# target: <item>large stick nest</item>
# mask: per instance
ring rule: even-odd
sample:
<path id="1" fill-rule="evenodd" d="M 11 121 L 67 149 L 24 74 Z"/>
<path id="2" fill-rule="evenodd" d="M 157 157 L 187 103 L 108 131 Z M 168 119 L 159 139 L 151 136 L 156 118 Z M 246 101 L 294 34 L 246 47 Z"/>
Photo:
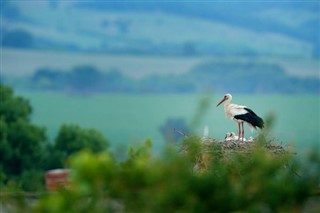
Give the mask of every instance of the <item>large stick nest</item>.
<path id="1" fill-rule="evenodd" d="M 224 152 L 228 152 L 232 151 L 237 152 L 245 152 L 250 153 L 257 143 L 261 143 L 260 145 L 267 151 L 270 153 L 277 154 L 284 154 L 288 153 L 288 149 L 284 146 L 281 144 L 279 144 L 270 140 L 269 141 L 265 141 L 262 143 L 258 140 L 260 139 L 253 139 L 249 141 L 233 140 L 223 140 L 221 141 L 210 138 L 204 138 L 200 141 L 202 141 L 201 145 L 203 149 L 204 152 L 211 152 L 209 151 L 213 149 L 213 147 L 220 147 L 223 153 Z"/>
<path id="2" fill-rule="evenodd" d="M 206 170 L 211 163 L 214 156 L 218 154 L 221 158 L 228 159 L 232 156 L 233 153 L 246 154 L 249 156 L 257 149 L 257 147 L 266 151 L 267 153 L 278 156 L 283 155 L 290 154 L 289 148 L 275 141 L 277 140 L 270 140 L 268 141 L 264 138 L 253 138 L 250 140 L 245 141 L 233 140 L 218 140 L 211 138 L 194 138 L 186 136 L 186 141 L 197 141 L 198 146 L 196 148 L 197 150 L 194 156 L 195 158 L 195 163 L 194 170 L 197 172 L 202 172 Z M 190 152 L 193 152 L 195 147 L 191 145 L 188 142 L 182 145 L 181 151 L 186 154 Z"/>

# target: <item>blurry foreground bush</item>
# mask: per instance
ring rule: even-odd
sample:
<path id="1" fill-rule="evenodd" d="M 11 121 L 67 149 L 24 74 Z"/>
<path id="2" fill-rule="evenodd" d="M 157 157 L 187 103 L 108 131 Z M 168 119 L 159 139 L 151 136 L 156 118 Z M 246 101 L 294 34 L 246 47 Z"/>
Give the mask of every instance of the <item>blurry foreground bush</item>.
<path id="1" fill-rule="evenodd" d="M 60 190 L 56 193 L 43 196 L 34 207 L 33 211 L 40 212 L 232 212 L 236 211 L 253 212 L 301 212 L 306 200 L 317 193 L 320 172 L 319 168 L 320 158 L 319 153 L 310 153 L 303 163 L 289 154 L 277 154 L 269 152 L 264 143 L 257 140 L 248 152 L 223 152 L 219 143 L 210 147 L 212 150 L 205 155 L 203 145 L 197 138 L 190 137 L 184 141 L 184 151 L 170 150 L 162 157 L 155 157 L 150 153 L 151 142 L 147 141 L 141 148 L 129 150 L 128 159 L 119 163 L 107 152 L 96 154 L 84 151 L 72 156 L 70 162 L 73 173 L 69 187 Z M 200 172 L 195 167 L 200 158 L 204 158 L 208 156 L 206 169 Z"/>

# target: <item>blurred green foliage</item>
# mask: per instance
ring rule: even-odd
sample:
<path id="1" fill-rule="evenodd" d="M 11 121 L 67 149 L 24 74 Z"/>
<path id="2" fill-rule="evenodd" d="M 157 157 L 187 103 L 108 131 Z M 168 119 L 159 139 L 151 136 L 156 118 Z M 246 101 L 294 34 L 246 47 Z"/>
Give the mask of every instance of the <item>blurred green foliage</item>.
<path id="1" fill-rule="evenodd" d="M 84 129 L 76 125 L 69 125 L 64 124 L 61 127 L 55 140 L 55 144 L 54 145 L 53 150 L 57 155 L 58 159 L 57 160 L 61 162 L 61 165 L 56 165 L 56 167 L 62 167 L 65 161 L 70 155 L 79 151 L 83 149 L 87 149 L 95 153 L 106 150 L 109 144 L 109 142 L 105 139 L 101 133 L 93 129 Z"/>
<path id="2" fill-rule="evenodd" d="M 193 169 L 201 153 L 203 144 L 195 136 L 185 140 L 184 145 L 189 148 L 190 152 L 180 152 L 170 149 L 162 156 L 155 156 L 150 153 L 151 142 L 147 141 L 144 145 L 136 149 L 130 148 L 127 159 L 118 163 L 110 153 L 104 152 L 97 154 L 87 151 L 83 151 L 72 156 L 70 160 L 72 171 L 71 183 L 68 187 L 62 189 L 56 193 L 42 197 L 34 208 L 34 212 L 236 212 L 300 212 L 306 200 L 316 192 L 319 182 L 320 172 L 318 168 L 312 172 L 291 155 L 273 155 L 259 145 L 252 149 L 252 153 L 237 152 L 229 153 L 224 156 L 222 152 L 213 152 L 209 166 L 204 172 L 198 172 Z M 314 167 L 320 164 L 320 157 L 318 153 L 312 153 L 307 158 L 307 166 Z"/>
<path id="3" fill-rule="evenodd" d="M 35 173 L 34 177 L 39 177 L 36 171 L 41 170 L 43 164 L 45 149 L 47 145 L 47 141 L 44 128 L 39 127 L 31 123 L 29 117 L 32 111 L 32 108 L 28 100 L 21 97 L 15 97 L 12 89 L 11 88 L 0 85 L 0 95 L 1 99 L 0 106 L 0 176 L 0 184 L 11 181 L 28 190 L 30 185 L 28 185 L 30 175 Z M 35 178 L 34 181 L 41 183 L 42 176 L 41 178 Z"/>
<path id="4" fill-rule="evenodd" d="M 28 100 L 19 96 L 15 96 L 14 91 L 9 87 L 0 84 L 0 96 L 1 100 L 0 105 L 0 186 L 14 186 L 27 191 L 38 191 L 44 189 L 44 174 L 46 170 L 64 167 L 66 158 L 73 153 L 84 149 L 88 149 L 94 153 L 106 150 L 109 143 L 100 133 L 92 129 L 84 129 L 76 125 L 62 125 L 54 143 L 50 143 L 47 139 L 46 133 L 44 128 L 34 125 L 30 120 L 30 116 L 32 112 L 32 108 Z"/>

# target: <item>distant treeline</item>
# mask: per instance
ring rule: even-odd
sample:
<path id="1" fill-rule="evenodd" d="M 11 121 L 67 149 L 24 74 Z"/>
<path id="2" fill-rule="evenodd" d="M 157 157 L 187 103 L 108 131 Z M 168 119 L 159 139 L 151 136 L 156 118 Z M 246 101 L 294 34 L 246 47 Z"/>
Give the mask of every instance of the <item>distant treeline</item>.
<path id="1" fill-rule="evenodd" d="M 93 66 L 87 65 L 78 66 L 70 70 L 58 70 L 47 68 L 43 68 L 38 70 L 24 82 L 19 81 L 19 84 L 25 87 L 35 89 L 58 91 L 63 91 L 81 94 L 89 94 L 102 92 L 123 93 L 189 93 L 210 91 L 219 92 L 250 93 L 311 93 L 318 94 L 320 90 L 320 80 L 316 78 L 301 78 L 288 75 L 281 66 L 267 63 L 249 62 L 206 62 L 196 66 L 186 73 L 181 74 L 153 75 L 147 76 L 141 79 L 134 79 L 122 74 L 120 70 L 116 70 L 100 71 Z M 15 83 L 14 86 L 19 86 Z"/>

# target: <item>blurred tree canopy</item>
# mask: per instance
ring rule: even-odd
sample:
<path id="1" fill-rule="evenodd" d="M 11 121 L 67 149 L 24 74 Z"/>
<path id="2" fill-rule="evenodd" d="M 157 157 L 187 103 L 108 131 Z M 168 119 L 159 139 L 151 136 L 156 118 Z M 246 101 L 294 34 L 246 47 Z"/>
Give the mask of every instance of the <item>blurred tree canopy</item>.
<path id="1" fill-rule="evenodd" d="M 129 92 L 133 90 L 135 86 L 134 86 L 132 81 L 124 76 L 117 70 L 112 69 L 108 72 L 105 73 L 100 71 L 93 66 L 89 65 L 80 65 L 75 67 L 70 71 L 66 72 L 59 70 L 52 69 L 48 68 L 42 68 L 36 71 L 29 81 L 30 87 L 34 89 L 40 89 L 64 91 L 69 91 L 74 93 L 85 94 L 97 92 L 107 91 L 112 92 Z"/>
<path id="2" fill-rule="evenodd" d="M 159 130 L 165 140 L 168 144 L 172 143 L 173 144 L 177 143 L 178 141 L 182 139 L 183 135 L 181 135 L 181 133 L 185 133 L 190 131 L 190 130 L 186 122 L 183 118 L 168 118 L 164 124 L 160 127 L 159 126 Z M 180 132 L 175 132 L 175 131 L 179 131 Z"/>
<path id="3" fill-rule="evenodd" d="M 278 64 L 252 61 L 235 62 L 218 62 L 209 60 L 196 65 L 187 72 L 179 74 L 170 74 L 162 75 L 158 74 L 148 75 L 140 79 L 131 78 L 122 74 L 120 70 L 116 69 L 111 69 L 106 71 L 102 71 L 91 65 L 83 65 L 77 66 L 69 71 L 56 70 L 48 68 L 44 68 L 37 70 L 31 78 L 27 78 L 25 85 L 37 89 L 59 90 L 82 94 L 105 92 L 120 93 L 189 93 L 213 91 L 222 93 L 226 91 L 240 93 L 281 93 L 285 94 L 298 93 L 319 93 L 319 79 L 308 77 L 303 78 L 289 75 L 283 67 Z"/>
<path id="4" fill-rule="evenodd" d="M 103 76 L 95 67 L 91 66 L 83 65 L 84 66 L 79 66 L 75 67 L 69 75 L 68 78 L 74 90 L 82 92 L 99 90 L 101 85 L 102 77 Z"/>
<path id="5" fill-rule="evenodd" d="M 68 157 L 73 154 L 83 149 L 87 149 L 95 153 L 101 152 L 106 150 L 110 143 L 105 139 L 101 133 L 93 129 L 83 129 L 76 125 L 67 125 L 62 125 L 56 138 L 54 148 L 60 151 L 64 158 Z"/>
<path id="6" fill-rule="evenodd" d="M 44 187 L 43 179 L 45 170 L 64 167 L 66 158 L 70 155 L 83 149 L 87 149 L 94 153 L 107 150 L 109 143 L 98 131 L 91 129 L 83 129 L 76 125 L 62 125 L 54 143 L 50 143 L 47 139 L 46 133 L 44 128 L 37 126 L 30 121 L 30 116 L 32 112 L 32 108 L 28 100 L 20 96 L 16 96 L 11 88 L 0 84 L 0 175 L 0 185 L 8 183 L 13 181 L 17 185 L 25 190 L 38 190 Z"/>
<path id="7" fill-rule="evenodd" d="M 21 48 L 29 48 L 33 47 L 34 38 L 32 34 L 27 31 L 20 29 L 16 30 L 10 31 L 3 35 L 2 42 L 1 42 L 3 46 Z"/>
<path id="8" fill-rule="evenodd" d="M 30 122 L 29 117 L 32 111 L 32 108 L 28 100 L 18 96 L 15 96 L 12 89 L 1 84 L 0 85 L 0 96 L 1 100 L 0 105 L 0 170 L 7 178 L 16 178 L 20 176 L 25 172 L 32 170 L 37 170 L 41 168 L 44 157 L 43 153 L 47 145 L 47 141 L 44 128 L 38 127 Z"/>

